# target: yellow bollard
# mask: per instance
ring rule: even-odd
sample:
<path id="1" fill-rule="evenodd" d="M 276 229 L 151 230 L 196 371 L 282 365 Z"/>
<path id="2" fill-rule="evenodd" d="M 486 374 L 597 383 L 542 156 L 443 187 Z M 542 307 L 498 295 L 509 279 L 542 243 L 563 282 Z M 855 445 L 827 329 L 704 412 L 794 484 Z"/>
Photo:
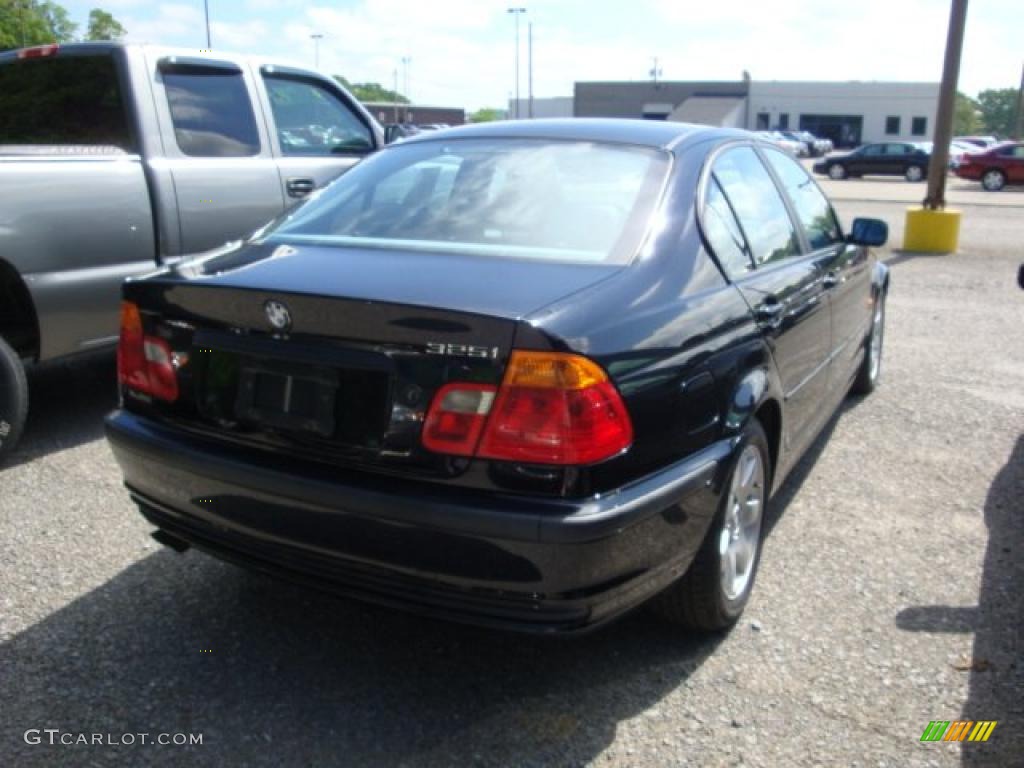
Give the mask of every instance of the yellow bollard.
<path id="1" fill-rule="evenodd" d="M 903 249 L 909 251 L 940 253 L 955 253 L 958 247 L 961 212 L 953 209 L 932 210 L 921 207 L 911 207 L 906 210 Z"/>

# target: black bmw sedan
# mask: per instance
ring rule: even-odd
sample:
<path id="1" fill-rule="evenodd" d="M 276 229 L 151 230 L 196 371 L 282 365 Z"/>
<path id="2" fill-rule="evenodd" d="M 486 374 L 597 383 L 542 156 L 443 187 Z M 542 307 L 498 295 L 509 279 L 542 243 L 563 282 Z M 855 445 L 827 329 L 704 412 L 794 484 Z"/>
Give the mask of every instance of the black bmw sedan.
<path id="1" fill-rule="evenodd" d="M 248 240 L 125 284 L 118 358 L 122 406 L 106 419 L 107 434 L 131 495 L 161 542 L 181 551 L 192 546 L 218 557 L 362 599 L 451 619 L 526 631 L 575 631 L 598 625 L 650 599 L 666 617 L 698 629 L 717 630 L 735 623 L 750 595 L 758 565 L 768 500 L 849 391 L 870 392 L 879 380 L 888 272 L 869 251 L 887 238 L 884 222 L 858 218 L 845 233 L 829 202 L 798 162 L 746 132 L 668 123 L 570 120 L 497 123 L 424 134 L 383 150 Z"/>

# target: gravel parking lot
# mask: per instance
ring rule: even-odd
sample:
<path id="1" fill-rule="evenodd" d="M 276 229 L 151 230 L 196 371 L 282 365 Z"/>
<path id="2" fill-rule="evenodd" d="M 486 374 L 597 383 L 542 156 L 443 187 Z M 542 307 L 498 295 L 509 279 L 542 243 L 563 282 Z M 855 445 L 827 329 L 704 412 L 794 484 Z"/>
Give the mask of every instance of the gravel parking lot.
<path id="1" fill-rule="evenodd" d="M 119 471 L 102 436 L 101 416 L 115 404 L 113 360 L 108 356 L 33 372 L 31 417 L 21 450 L 0 474 L 0 765 L 381 765 L 1007 766 L 1024 764 L 1024 383 L 1024 295 L 1015 282 L 1024 253 L 1024 191 L 988 194 L 951 179 L 950 200 L 964 211 L 960 255 L 928 256 L 886 250 L 893 269 L 882 388 L 868 399 L 848 401 L 775 500 L 758 584 L 744 620 L 725 637 L 700 638 L 673 631 L 643 610 L 598 633 L 573 641 L 527 638 L 443 624 L 315 594 L 236 569 L 193 551 L 181 556 L 157 546 L 121 488 Z M 899 247 L 904 207 L 924 196 L 924 186 L 888 179 L 823 182 L 847 223 L 857 214 L 886 218 Z M 202 746 L 55 746 L 26 744 L 25 731 L 50 728 L 76 734 L 202 733 Z M 967 745 L 918 742 L 929 720 L 998 720 L 989 743 Z"/>

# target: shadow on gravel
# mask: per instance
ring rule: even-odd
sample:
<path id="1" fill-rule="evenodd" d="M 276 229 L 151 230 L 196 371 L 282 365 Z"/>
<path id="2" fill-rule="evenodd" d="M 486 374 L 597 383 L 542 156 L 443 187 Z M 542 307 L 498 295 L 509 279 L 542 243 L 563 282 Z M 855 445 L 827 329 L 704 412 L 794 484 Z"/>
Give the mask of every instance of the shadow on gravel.
<path id="1" fill-rule="evenodd" d="M 814 468 L 843 415 L 856 409 L 867 398 L 860 396 L 849 395 L 832 415 L 813 442 L 790 472 L 785 481 L 772 498 L 765 519 L 766 530 L 765 535 L 769 535 L 781 518 L 788 506 L 797 495 Z"/>
<path id="2" fill-rule="evenodd" d="M 921 258 L 926 259 L 933 259 L 937 260 L 948 259 L 949 254 L 941 254 L 914 251 L 910 251 L 899 249 L 891 249 L 891 255 L 883 259 L 888 266 L 892 267 L 908 261 Z"/>
<path id="3" fill-rule="evenodd" d="M 103 417 L 117 406 L 116 358 L 112 352 L 95 353 L 67 362 L 35 366 L 28 370 L 29 398 L 29 413 L 21 441 L 12 455 L 0 466 L 0 470 L 22 464 L 50 453 L 71 448 L 103 437 Z"/>
<path id="4" fill-rule="evenodd" d="M 666 694 L 684 684 L 721 640 L 685 635 L 641 611 L 600 632 L 572 640 L 527 637 L 444 624 L 308 592 L 227 565 L 194 551 L 181 556 L 162 549 L 129 567 L 114 578 L 0 646 L 0 679 L 4 679 L 5 700 L 0 712 L 0 749 L 7 765 L 234 765 L 579 765 L 590 761 L 613 742 L 621 722 L 656 706 Z M 106 734 L 179 732 L 204 734 L 202 747 L 57 746 L 24 744 L 23 733 L 32 728 Z M 710 717 L 694 699 L 689 712 L 674 709 L 671 718 Z M 672 729 L 663 736 L 687 736 Z"/>
<path id="5" fill-rule="evenodd" d="M 1020 436 L 1003 470 L 998 473 L 988 492 L 984 511 L 988 540 L 977 607 L 942 606 L 915 606 L 903 610 L 896 617 L 897 627 L 909 631 L 975 633 L 971 659 L 964 661 L 970 676 L 968 699 L 960 718 L 966 720 L 995 720 L 999 723 L 987 743 L 963 743 L 962 764 L 971 768 L 1019 765 L 1024 758 L 1024 506 L 1024 436 Z M 948 716 L 936 712 L 936 717 Z"/>

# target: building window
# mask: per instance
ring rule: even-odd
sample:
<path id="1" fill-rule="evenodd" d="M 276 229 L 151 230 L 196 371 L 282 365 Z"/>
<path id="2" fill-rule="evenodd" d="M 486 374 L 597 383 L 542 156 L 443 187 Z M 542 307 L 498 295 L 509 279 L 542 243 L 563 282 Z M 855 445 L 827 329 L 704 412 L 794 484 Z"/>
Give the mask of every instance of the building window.
<path id="1" fill-rule="evenodd" d="M 923 136 L 926 134 L 927 126 L 927 117 L 914 117 L 912 121 L 912 135 L 917 136 Z"/>
<path id="2" fill-rule="evenodd" d="M 886 135 L 899 135 L 900 131 L 900 117 L 896 116 L 889 116 L 886 118 L 885 129 Z"/>
<path id="3" fill-rule="evenodd" d="M 756 116 L 756 130 L 768 130 L 770 123 L 770 115 L 766 112 L 759 112 Z"/>
<path id="4" fill-rule="evenodd" d="M 780 113 L 778 123 L 778 128 L 781 130 L 789 130 L 789 113 Z"/>

